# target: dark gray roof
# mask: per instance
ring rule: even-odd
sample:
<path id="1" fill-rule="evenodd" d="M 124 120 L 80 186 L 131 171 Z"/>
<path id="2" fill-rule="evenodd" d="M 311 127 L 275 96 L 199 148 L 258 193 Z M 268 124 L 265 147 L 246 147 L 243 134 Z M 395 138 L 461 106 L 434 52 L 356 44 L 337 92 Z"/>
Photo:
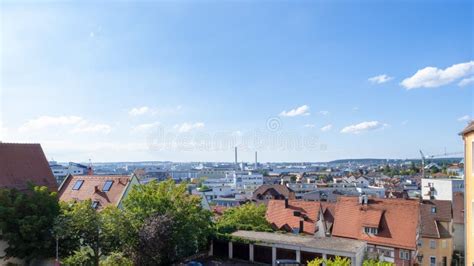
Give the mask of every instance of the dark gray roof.
<path id="1" fill-rule="evenodd" d="M 311 236 L 303 236 L 279 233 L 248 231 L 237 231 L 232 234 L 232 236 L 239 237 L 244 239 L 274 244 L 282 244 L 295 245 L 310 248 L 329 250 L 340 252 L 347 252 L 356 253 L 366 246 L 366 242 L 357 240 L 336 237 L 318 238 Z"/>

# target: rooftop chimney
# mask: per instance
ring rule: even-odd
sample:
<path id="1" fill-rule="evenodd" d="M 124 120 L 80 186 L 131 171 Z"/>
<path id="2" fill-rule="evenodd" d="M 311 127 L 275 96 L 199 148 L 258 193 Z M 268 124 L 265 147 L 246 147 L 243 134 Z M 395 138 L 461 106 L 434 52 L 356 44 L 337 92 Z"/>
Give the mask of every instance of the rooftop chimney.
<path id="1" fill-rule="evenodd" d="M 237 147 L 235 147 L 235 164 L 238 165 L 238 156 Z"/>
<path id="2" fill-rule="evenodd" d="M 288 202 L 288 198 L 285 198 L 285 208 L 288 208 L 289 204 Z"/>
<path id="3" fill-rule="evenodd" d="M 89 165 L 87 169 L 87 175 L 93 175 L 93 170 L 92 166 L 91 159 L 89 159 Z"/>
<path id="4" fill-rule="evenodd" d="M 257 152 L 256 150 L 255 152 L 255 169 L 259 168 L 258 167 Z"/>

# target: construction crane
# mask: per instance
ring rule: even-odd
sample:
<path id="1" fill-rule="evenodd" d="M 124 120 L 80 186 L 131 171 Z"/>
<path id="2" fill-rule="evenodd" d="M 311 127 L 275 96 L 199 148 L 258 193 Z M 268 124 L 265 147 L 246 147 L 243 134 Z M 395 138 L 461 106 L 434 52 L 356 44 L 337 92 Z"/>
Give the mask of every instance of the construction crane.
<path id="1" fill-rule="evenodd" d="M 425 156 L 421 149 L 419 151 L 421 156 L 422 168 L 422 178 L 425 178 L 425 165 L 427 157 L 429 159 L 430 159 L 442 157 L 458 155 L 462 155 L 463 153 L 464 152 L 459 152 L 447 153 L 445 148 L 445 152 L 442 154 L 438 154 Z"/>

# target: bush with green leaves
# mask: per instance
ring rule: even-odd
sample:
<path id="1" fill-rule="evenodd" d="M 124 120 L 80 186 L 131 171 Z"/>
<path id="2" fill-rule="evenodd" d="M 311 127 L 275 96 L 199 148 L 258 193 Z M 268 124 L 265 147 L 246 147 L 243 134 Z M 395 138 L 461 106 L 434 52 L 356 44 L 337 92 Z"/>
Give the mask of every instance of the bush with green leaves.
<path id="1" fill-rule="evenodd" d="M 52 225 L 59 212 L 58 198 L 56 192 L 50 192 L 47 187 L 41 187 L 30 185 L 29 190 L 24 192 L 13 189 L 0 188 L 0 232 L 1 230 L 0 239 L 7 242 L 8 246 L 5 250 L 5 254 L 2 258 L 6 258 L 15 257 L 23 259 L 28 262 L 34 259 L 48 258 L 54 256 L 54 240 L 52 232 Z"/>
<path id="2" fill-rule="evenodd" d="M 216 223 L 216 227 L 217 233 L 222 234 L 228 234 L 238 230 L 266 231 L 272 231 L 272 229 L 265 217 L 266 209 L 265 205 L 261 204 L 258 205 L 250 203 L 247 203 L 240 206 L 232 208 L 225 210 L 222 216 L 218 219 Z"/>
<path id="3" fill-rule="evenodd" d="M 351 264 L 351 260 L 348 258 L 344 258 L 337 256 L 333 259 L 329 259 L 317 258 L 311 261 L 308 261 L 307 265 L 310 266 L 318 266 L 322 265 L 329 266 L 350 266 Z"/>

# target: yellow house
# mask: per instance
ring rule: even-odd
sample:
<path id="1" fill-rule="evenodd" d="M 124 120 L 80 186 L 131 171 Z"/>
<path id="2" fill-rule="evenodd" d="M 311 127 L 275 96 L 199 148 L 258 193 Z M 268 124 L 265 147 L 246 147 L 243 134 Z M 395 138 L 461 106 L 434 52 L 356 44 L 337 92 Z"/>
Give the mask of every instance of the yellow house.
<path id="1" fill-rule="evenodd" d="M 422 266 L 450 266 L 453 253 L 453 225 L 452 206 L 451 201 L 445 200 L 424 200 L 420 205 L 421 229 L 421 239 L 418 240 L 418 258 Z"/>
<path id="2" fill-rule="evenodd" d="M 474 144 L 474 121 L 471 121 L 469 124 L 460 134 L 463 138 L 464 142 L 464 153 L 465 191 L 465 211 L 464 215 L 465 221 L 465 265 L 474 266 L 474 197 L 474 174 L 473 170 L 474 158 L 474 152 L 473 148 Z"/>

